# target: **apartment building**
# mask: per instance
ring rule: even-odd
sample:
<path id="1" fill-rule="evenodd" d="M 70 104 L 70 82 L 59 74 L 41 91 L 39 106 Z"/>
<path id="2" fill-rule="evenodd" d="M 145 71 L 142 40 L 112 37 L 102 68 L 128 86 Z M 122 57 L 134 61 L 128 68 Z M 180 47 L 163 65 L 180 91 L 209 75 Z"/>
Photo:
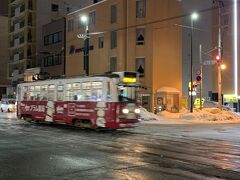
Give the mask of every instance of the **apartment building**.
<path id="1" fill-rule="evenodd" d="M 141 97 L 142 105 L 150 110 L 155 106 L 154 97 L 158 89 L 166 87 L 170 87 L 181 94 L 182 88 L 182 29 L 175 24 L 181 24 L 180 14 L 181 16 L 181 2 L 174 0 L 113 0 L 109 1 L 103 1 L 98 3 L 71 13 L 67 15 L 66 34 L 66 76 L 76 76 L 85 74 L 83 63 L 83 50 L 84 44 L 82 39 L 77 38 L 77 34 L 84 34 L 85 27 L 80 20 L 82 15 L 88 15 L 88 24 L 90 35 L 90 51 L 89 55 L 90 69 L 90 74 L 101 73 L 111 71 L 136 71 L 140 73 L 140 79 L 142 87 L 138 94 Z M 176 100 L 175 104 L 180 104 L 180 97 Z M 167 101 L 173 101 L 170 96 Z"/>
<path id="2" fill-rule="evenodd" d="M 50 23 L 64 17 L 68 13 L 85 6 L 93 3 L 92 0 L 70 0 L 66 1 L 62 0 L 9 0 L 8 8 L 9 12 L 9 57 L 10 55 L 9 64 L 9 77 L 12 81 L 14 86 L 23 80 L 30 80 L 32 75 L 39 71 L 39 68 L 35 69 L 33 68 L 40 67 L 43 58 L 46 52 L 43 51 L 43 40 L 42 29 L 43 25 Z M 27 71 L 26 69 L 31 69 Z"/>
<path id="3" fill-rule="evenodd" d="M 7 71 L 8 57 L 9 59 L 8 53 L 6 53 L 8 50 L 8 18 L 5 16 L 0 16 L 0 36 L 1 40 L 0 47 L 0 68 L 1 66 L 0 75 L 0 99 L 1 99 L 3 95 L 7 95 L 7 87 L 11 86 L 10 85 L 10 81 L 8 81 L 7 76 Z"/>

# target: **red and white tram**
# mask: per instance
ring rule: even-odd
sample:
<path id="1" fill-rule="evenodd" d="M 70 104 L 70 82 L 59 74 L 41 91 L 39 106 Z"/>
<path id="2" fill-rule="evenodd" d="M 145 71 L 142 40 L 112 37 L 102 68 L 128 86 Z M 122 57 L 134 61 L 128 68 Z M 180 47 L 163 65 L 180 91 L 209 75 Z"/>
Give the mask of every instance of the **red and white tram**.
<path id="1" fill-rule="evenodd" d="M 122 128 L 134 127 L 138 125 L 140 121 L 140 110 L 136 102 L 136 90 L 138 87 L 138 82 L 137 73 L 131 72 L 117 72 L 114 73 L 96 76 L 48 80 L 38 81 L 19 84 L 17 88 L 17 114 L 18 118 L 23 118 L 29 120 L 40 122 L 49 122 L 69 125 L 73 125 L 78 127 L 97 128 L 109 128 L 113 129 Z"/>

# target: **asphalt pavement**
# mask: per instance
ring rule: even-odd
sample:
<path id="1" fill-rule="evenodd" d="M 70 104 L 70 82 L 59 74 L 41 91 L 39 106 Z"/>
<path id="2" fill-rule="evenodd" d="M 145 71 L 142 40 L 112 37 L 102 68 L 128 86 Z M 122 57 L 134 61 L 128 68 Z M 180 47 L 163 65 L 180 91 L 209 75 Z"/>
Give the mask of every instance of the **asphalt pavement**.
<path id="1" fill-rule="evenodd" d="M 60 125 L 53 125 L 30 123 L 15 118 L 14 114 L 10 113 L 0 113 L 0 179 L 27 180 L 42 179 L 46 180 L 71 179 L 131 179 L 129 180 L 181 179 L 239 179 L 240 175 L 240 124 L 163 124 L 143 124 L 139 127 L 131 129 L 112 131 L 98 131 L 81 129 Z"/>

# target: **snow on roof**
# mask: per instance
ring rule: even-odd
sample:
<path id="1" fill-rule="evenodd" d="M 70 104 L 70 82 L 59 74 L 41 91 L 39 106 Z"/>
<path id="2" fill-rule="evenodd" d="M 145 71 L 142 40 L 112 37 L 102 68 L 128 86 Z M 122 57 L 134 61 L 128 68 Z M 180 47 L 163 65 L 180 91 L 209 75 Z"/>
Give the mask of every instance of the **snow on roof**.
<path id="1" fill-rule="evenodd" d="M 180 92 L 178 89 L 171 87 L 164 86 L 166 87 L 162 87 L 157 90 L 157 92 L 165 92 L 176 93 L 180 93 Z"/>

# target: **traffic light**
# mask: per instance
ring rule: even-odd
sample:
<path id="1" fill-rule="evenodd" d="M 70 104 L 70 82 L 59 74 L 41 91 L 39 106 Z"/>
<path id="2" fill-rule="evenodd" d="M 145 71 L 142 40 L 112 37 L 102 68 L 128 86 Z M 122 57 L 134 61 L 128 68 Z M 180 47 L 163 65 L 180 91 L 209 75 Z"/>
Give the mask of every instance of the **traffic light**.
<path id="1" fill-rule="evenodd" d="M 217 56 L 216 54 L 215 59 L 218 63 L 219 62 L 221 58 L 218 54 Z"/>

